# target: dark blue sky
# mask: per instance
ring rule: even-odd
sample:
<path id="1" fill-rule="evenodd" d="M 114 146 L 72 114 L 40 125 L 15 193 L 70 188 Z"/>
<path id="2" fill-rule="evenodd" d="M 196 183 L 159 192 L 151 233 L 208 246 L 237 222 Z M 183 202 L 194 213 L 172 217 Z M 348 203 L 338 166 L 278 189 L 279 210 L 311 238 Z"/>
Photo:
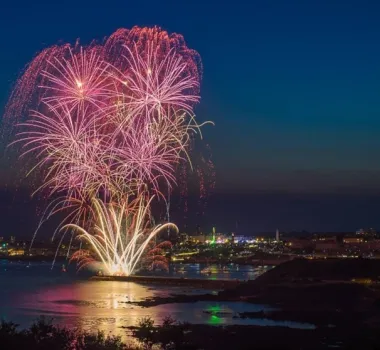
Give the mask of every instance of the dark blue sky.
<path id="1" fill-rule="evenodd" d="M 183 34 L 189 46 L 201 54 L 204 66 L 201 103 L 197 110 L 199 118 L 215 120 L 216 126 L 205 130 L 205 137 L 212 147 L 217 174 L 217 193 L 234 193 L 269 194 L 274 199 L 264 224 L 261 213 L 255 230 L 273 230 L 277 225 L 298 228 L 299 216 L 314 218 L 303 223 L 303 229 L 341 229 L 361 225 L 380 225 L 377 213 L 380 209 L 379 201 L 374 199 L 380 192 L 380 1 L 354 1 L 318 0 L 284 1 L 256 0 L 214 1 L 149 1 L 30 1 L 17 1 L 7 1 L 0 6 L 0 29 L 2 34 L 0 64 L 0 103 L 4 106 L 12 84 L 23 67 L 38 51 L 59 41 L 74 42 L 78 37 L 84 43 L 107 36 L 120 27 L 159 25 L 168 31 Z M 276 203 L 303 196 L 309 201 L 321 203 L 319 214 L 315 214 L 315 206 L 301 203 L 298 211 L 295 206 L 292 220 L 282 209 L 295 201 L 284 202 L 280 208 Z M 350 200 L 371 204 L 347 208 L 339 219 L 330 213 L 333 208 L 348 201 L 341 194 L 350 195 Z M 323 195 L 331 206 L 324 210 Z M 214 213 L 213 221 L 217 221 L 217 208 L 210 208 Z M 342 221 L 345 213 L 350 219 L 347 224 Z"/>

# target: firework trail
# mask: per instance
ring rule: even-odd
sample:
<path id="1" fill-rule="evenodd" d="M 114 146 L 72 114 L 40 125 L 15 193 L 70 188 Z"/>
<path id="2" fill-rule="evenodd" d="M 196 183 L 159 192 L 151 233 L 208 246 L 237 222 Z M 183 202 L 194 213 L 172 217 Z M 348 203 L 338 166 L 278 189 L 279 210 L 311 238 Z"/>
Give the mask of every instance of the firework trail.
<path id="1" fill-rule="evenodd" d="M 197 216 L 200 217 L 204 215 L 206 210 L 209 198 L 212 194 L 215 187 L 215 171 L 214 164 L 212 160 L 212 153 L 208 144 L 204 144 L 201 140 L 196 140 L 192 139 L 189 148 L 188 152 L 192 160 L 191 164 L 185 160 L 180 162 L 177 172 L 177 179 L 179 194 L 179 206 L 183 215 L 184 222 L 187 223 L 189 211 L 197 212 Z"/>
<path id="2" fill-rule="evenodd" d="M 78 44 L 54 46 L 43 51 L 27 67 L 16 85 L 7 105 L 4 119 L 6 128 L 12 130 L 16 125 L 18 129 L 17 138 L 10 144 L 19 145 L 21 157 L 28 168 L 28 175 L 35 174 L 36 192 L 41 192 L 48 198 L 60 197 L 52 201 L 44 215 L 39 226 L 55 213 L 67 209 L 71 209 L 55 232 L 62 228 L 64 232 L 75 228 L 92 246 L 97 256 L 107 267 L 108 272 L 130 274 L 154 237 L 163 226 L 149 229 L 145 221 L 152 198 L 163 198 L 169 208 L 167 198 L 177 183 L 178 167 L 182 164 L 191 164 L 189 151 L 195 134 L 201 135 L 200 125 L 195 121 L 193 108 L 199 101 L 199 91 L 202 69 L 198 53 L 187 48 L 182 36 L 175 34 L 171 35 L 157 27 L 151 28 L 134 27 L 130 30 L 120 29 L 101 45 L 94 43 L 84 47 Z M 89 256 L 81 252 L 76 255 L 76 259 L 82 256 L 81 266 L 90 260 Z M 201 187 L 201 198 L 206 190 L 203 181 Z M 176 228 L 173 224 L 167 223 L 166 228 Z"/>
<path id="3" fill-rule="evenodd" d="M 78 238 L 87 241 L 92 247 L 97 259 L 102 261 L 107 271 L 111 275 L 124 275 L 129 276 L 134 272 L 144 253 L 145 253 L 145 262 L 152 267 L 156 266 L 166 268 L 167 262 L 163 255 L 163 248 L 170 247 L 170 242 L 162 242 L 158 245 L 152 248 L 151 244 L 154 237 L 168 228 L 178 231 L 177 227 L 173 224 L 169 223 L 152 227 L 150 218 L 149 205 L 153 198 L 152 196 L 146 204 L 143 195 L 127 205 L 113 204 L 106 205 L 100 200 L 94 198 L 93 205 L 95 225 L 90 233 L 78 225 L 73 224 L 69 224 L 63 227 L 63 229 L 69 228 L 78 231 Z M 83 268 L 94 260 L 93 256 L 88 252 L 81 250 L 72 255 L 72 260 L 79 260 L 79 268 Z"/>

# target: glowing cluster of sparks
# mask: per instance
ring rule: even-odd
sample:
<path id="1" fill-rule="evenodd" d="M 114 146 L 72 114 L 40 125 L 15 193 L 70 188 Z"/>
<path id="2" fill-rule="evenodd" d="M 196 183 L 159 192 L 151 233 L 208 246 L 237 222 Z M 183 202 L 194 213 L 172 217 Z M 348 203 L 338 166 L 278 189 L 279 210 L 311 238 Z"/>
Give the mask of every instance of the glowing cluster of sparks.
<path id="1" fill-rule="evenodd" d="M 44 191 L 50 197 L 57 195 L 61 196 L 58 201 L 53 201 L 48 216 L 63 209 L 72 208 L 60 225 L 64 234 L 69 231 L 80 233 L 78 237 L 87 241 L 110 274 L 118 273 L 128 275 L 133 272 L 144 253 L 152 265 L 162 265 L 164 261 L 159 247 L 151 249 L 152 238 L 163 228 L 177 228 L 171 224 L 150 228 L 150 205 L 153 197 L 165 199 L 175 184 L 178 164 L 190 161 L 188 152 L 192 135 L 199 133 L 200 129 L 194 118 L 193 107 L 199 100 L 199 87 L 201 75 L 200 55 L 186 47 L 182 36 L 175 34 L 171 35 L 157 27 L 151 28 L 135 27 L 131 30 L 120 29 L 101 45 L 94 43 L 86 47 L 72 45 L 53 46 L 40 53 L 30 64 L 16 85 L 7 107 L 6 117 L 19 125 L 18 138 L 12 143 L 21 145 L 21 157 L 35 160 L 28 173 L 38 172 L 44 179 L 35 191 Z M 91 261 L 91 257 L 85 251 L 80 251 L 72 257 L 78 260 L 81 268 Z"/>
<path id="2" fill-rule="evenodd" d="M 83 228 L 75 224 L 68 224 L 63 228 L 71 228 L 79 233 L 78 237 L 90 243 L 97 255 L 101 260 L 107 271 L 111 274 L 124 275 L 128 275 L 132 274 L 144 253 L 147 251 L 145 258 L 145 263 L 166 268 L 166 259 L 163 255 L 163 248 L 170 246 L 169 242 L 162 242 L 151 249 L 146 249 L 151 247 L 156 234 L 168 228 L 176 228 L 175 224 L 169 223 L 159 225 L 152 229 L 148 219 L 149 203 L 145 203 L 141 197 L 131 203 L 119 205 L 113 204 L 104 204 L 100 199 L 94 199 L 93 207 L 98 219 L 95 225 L 92 229 L 94 233 L 90 233 Z M 80 250 L 73 254 L 73 259 L 79 260 L 79 267 L 85 266 L 93 261 L 92 257 L 85 252 Z M 125 236 L 131 237 L 126 241 Z"/>

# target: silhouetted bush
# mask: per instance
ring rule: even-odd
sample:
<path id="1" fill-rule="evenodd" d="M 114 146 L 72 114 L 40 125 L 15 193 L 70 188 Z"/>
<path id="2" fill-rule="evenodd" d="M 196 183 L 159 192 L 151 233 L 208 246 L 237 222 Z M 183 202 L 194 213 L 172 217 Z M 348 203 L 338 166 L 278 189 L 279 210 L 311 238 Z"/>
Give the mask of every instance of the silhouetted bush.
<path id="1" fill-rule="evenodd" d="M 144 344 L 145 348 L 150 349 L 154 346 L 168 350 L 177 349 L 190 350 L 199 348 L 199 346 L 194 345 L 191 339 L 191 335 L 190 324 L 186 322 L 184 323 L 179 322 L 170 316 L 164 318 L 161 326 L 155 326 L 153 320 L 149 317 L 141 319 L 138 323 L 138 327 L 133 327 L 132 332 L 133 336 L 135 337 Z"/>
<path id="2" fill-rule="evenodd" d="M 119 350 L 133 349 L 122 342 L 120 337 L 114 336 L 106 336 L 102 331 L 95 334 L 77 330 L 71 330 L 53 325 L 51 321 L 42 317 L 34 322 L 30 328 L 25 330 L 17 330 L 18 325 L 14 323 L 2 321 L 0 325 L 0 348 L 3 350 L 23 349 L 34 350 Z"/>

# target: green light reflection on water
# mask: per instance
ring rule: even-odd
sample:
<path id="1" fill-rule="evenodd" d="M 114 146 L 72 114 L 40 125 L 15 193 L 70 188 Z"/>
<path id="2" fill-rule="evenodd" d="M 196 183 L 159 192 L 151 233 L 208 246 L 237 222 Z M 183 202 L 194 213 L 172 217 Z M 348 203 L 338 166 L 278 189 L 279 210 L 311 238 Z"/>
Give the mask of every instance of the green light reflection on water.
<path id="1" fill-rule="evenodd" d="M 207 323 L 210 325 L 218 325 L 223 323 L 223 319 L 222 318 L 218 316 L 218 313 L 222 311 L 220 305 L 209 305 L 206 310 L 210 313 L 211 313 L 210 318 L 208 318 Z"/>
<path id="2" fill-rule="evenodd" d="M 210 325 L 218 325 L 222 323 L 222 318 L 219 317 L 215 315 L 213 315 L 209 318 L 208 323 Z"/>
<path id="3" fill-rule="evenodd" d="M 214 306 L 209 306 L 207 309 L 207 311 L 214 313 L 220 312 L 221 310 L 221 309 L 220 305 L 216 305 Z"/>

